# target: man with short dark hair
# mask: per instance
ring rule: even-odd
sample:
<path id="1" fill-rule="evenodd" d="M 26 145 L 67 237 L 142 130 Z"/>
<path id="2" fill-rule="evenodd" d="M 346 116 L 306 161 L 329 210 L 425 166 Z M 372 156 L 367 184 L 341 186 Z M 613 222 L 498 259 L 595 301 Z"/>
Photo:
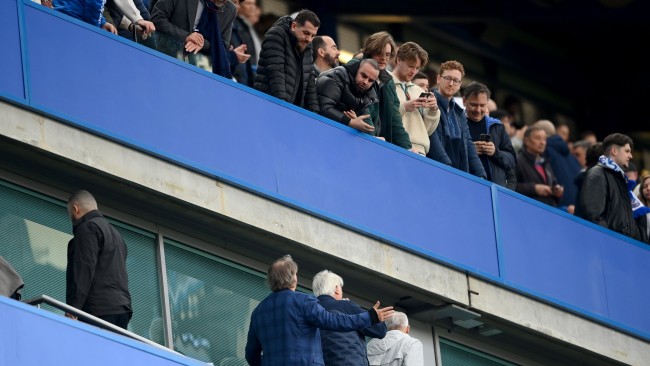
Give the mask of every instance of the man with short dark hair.
<path id="1" fill-rule="evenodd" d="M 603 154 L 599 158 L 599 163 L 588 171 L 581 188 L 576 215 L 617 232 L 638 240 L 643 240 L 634 219 L 632 207 L 633 196 L 627 186 L 627 179 L 624 172 L 632 158 L 633 141 L 630 137 L 619 133 L 615 133 L 606 137 L 603 142 Z"/>
<path id="2" fill-rule="evenodd" d="M 315 36 L 312 42 L 312 46 L 314 58 L 314 65 L 313 72 L 315 78 L 321 73 L 339 66 L 339 58 L 340 52 L 334 40 L 328 36 Z"/>
<path id="3" fill-rule="evenodd" d="M 490 181 L 512 190 L 516 190 L 516 177 L 509 172 L 514 172 L 516 165 L 515 152 L 508 135 L 501 121 L 488 115 L 488 103 L 490 99 L 490 91 L 486 85 L 476 82 L 470 82 L 463 91 L 463 103 L 465 107 L 467 122 L 471 138 L 474 143 L 478 155 Z"/>
<path id="4" fill-rule="evenodd" d="M 311 43 L 317 32 L 320 25 L 320 21 L 316 14 L 308 10 L 302 10 L 296 16 L 295 20 L 288 16 L 280 17 L 266 34 L 263 39 L 258 63 L 258 67 L 254 87 L 258 90 L 277 98 L 317 113 L 320 112 L 315 87 L 315 79 L 312 73 L 313 65 L 312 47 Z"/>
<path id="5" fill-rule="evenodd" d="M 84 190 L 80 190 L 71 195 L 68 201 L 68 212 L 73 225 L 73 237 L 68 244 L 66 278 L 66 303 L 110 323 L 126 329 L 133 313 L 131 303 L 131 298 L 128 287 L 128 277 L 126 266 L 127 248 L 120 234 L 104 217 L 98 210 L 96 201 L 92 194 Z M 78 319 L 74 315 L 67 313 L 67 318 Z"/>
<path id="6" fill-rule="evenodd" d="M 365 59 L 360 62 L 343 65 L 322 73 L 317 80 L 317 93 L 321 109 L 320 114 L 335 121 L 356 129 L 361 132 L 374 135 L 375 128 L 369 114 L 369 105 L 379 102 L 373 86 L 379 74 L 379 67 L 376 61 L 372 59 Z"/>
<path id="7" fill-rule="evenodd" d="M 273 293 L 262 300 L 252 313 L 245 352 L 246 359 L 250 366 L 267 365 L 311 365 L 324 363 L 322 353 L 319 328 L 334 331 L 352 331 L 366 328 L 390 318 L 393 312 L 392 307 L 379 308 L 379 301 L 374 307 L 363 313 L 353 315 L 330 313 L 319 305 L 316 297 L 296 291 L 298 267 L 289 254 L 275 261 L 268 269 L 267 280 Z"/>

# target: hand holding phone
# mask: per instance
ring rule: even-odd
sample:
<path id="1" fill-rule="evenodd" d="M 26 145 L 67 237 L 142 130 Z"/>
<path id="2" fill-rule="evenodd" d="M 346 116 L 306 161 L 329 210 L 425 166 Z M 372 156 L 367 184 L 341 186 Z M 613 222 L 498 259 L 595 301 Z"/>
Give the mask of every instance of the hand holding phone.
<path id="1" fill-rule="evenodd" d="M 481 134 L 479 138 L 479 141 L 490 142 L 491 140 L 491 135 L 487 134 Z"/>
<path id="2" fill-rule="evenodd" d="M 420 94 L 419 98 L 429 98 L 431 95 L 431 93 L 429 92 L 424 92 Z"/>

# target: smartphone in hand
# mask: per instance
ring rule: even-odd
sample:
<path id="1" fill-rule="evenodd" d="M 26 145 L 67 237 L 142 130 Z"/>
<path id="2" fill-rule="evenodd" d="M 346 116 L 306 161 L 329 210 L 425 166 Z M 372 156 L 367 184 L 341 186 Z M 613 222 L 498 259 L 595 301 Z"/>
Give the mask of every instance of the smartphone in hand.
<path id="1" fill-rule="evenodd" d="M 479 138 L 479 141 L 490 142 L 491 140 L 491 135 L 487 134 L 481 134 Z"/>
<path id="2" fill-rule="evenodd" d="M 430 97 L 432 93 L 428 92 L 424 92 L 420 94 L 419 98 L 428 98 Z"/>

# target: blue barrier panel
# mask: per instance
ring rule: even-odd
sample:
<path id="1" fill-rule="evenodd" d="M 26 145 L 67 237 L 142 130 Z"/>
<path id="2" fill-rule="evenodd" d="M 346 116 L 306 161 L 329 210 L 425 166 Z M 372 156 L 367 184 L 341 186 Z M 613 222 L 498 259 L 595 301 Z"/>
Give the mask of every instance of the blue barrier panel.
<path id="1" fill-rule="evenodd" d="M 4 96 L 10 99 L 25 100 L 25 94 L 24 88 L 19 26 L 19 16 L 16 0 L 4 0 L 0 2 L 0 44 L 2 48 L 2 56 L 0 56 L 0 96 Z"/>
<path id="2" fill-rule="evenodd" d="M 164 366 L 181 365 L 204 366 L 205 363 L 160 349 L 83 323 L 71 320 L 59 315 L 0 296 L 0 323 L 2 327 L 0 334 L 0 361 L 1 365 L 22 366 L 44 365 L 55 366 L 83 366 L 87 365 L 102 366 L 127 365 L 156 365 Z"/>
<path id="3" fill-rule="evenodd" d="M 577 219 L 571 219 L 558 211 L 550 210 L 540 204 L 531 204 L 508 192 L 498 191 L 499 208 L 498 212 L 501 237 L 501 273 L 504 283 L 561 304 L 572 310 L 586 313 L 630 331 L 650 334 L 650 323 L 641 308 L 648 303 L 647 280 L 650 276 L 650 251 L 627 240 L 583 224 Z M 619 287 L 618 282 L 628 282 Z"/>
<path id="4" fill-rule="evenodd" d="M 190 67 L 133 44 L 122 42 L 102 31 L 95 32 L 79 22 L 69 22 L 35 7 L 27 7 L 26 13 L 30 46 L 32 105 L 91 129 L 269 195 L 342 223 L 397 242 L 406 247 L 489 276 L 498 276 L 495 238 L 489 185 L 475 184 L 472 178 L 451 174 L 414 154 L 380 143 L 334 123 L 311 118 L 289 106 L 270 102 L 256 92 Z M 45 29 L 50 33 L 46 40 L 37 36 Z"/>
<path id="5" fill-rule="evenodd" d="M 646 338 L 650 338 L 650 317 L 648 313 L 648 304 L 650 304 L 650 262 L 650 247 L 644 243 L 636 245 L 621 241 L 603 240 L 601 246 L 609 312 L 609 318 L 623 324 L 629 324 L 646 332 Z"/>

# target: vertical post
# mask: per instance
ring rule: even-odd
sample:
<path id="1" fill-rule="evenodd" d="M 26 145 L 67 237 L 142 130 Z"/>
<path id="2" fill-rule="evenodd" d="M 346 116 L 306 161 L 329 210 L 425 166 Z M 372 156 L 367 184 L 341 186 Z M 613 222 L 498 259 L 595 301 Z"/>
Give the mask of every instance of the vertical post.
<path id="1" fill-rule="evenodd" d="M 164 243 L 164 237 L 158 228 L 157 237 L 157 247 L 156 249 L 160 283 L 162 304 L 163 322 L 165 342 L 165 346 L 173 350 L 174 348 L 173 341 L 171 311 L 169 296 L 169 291 L 166 266 Z"/>

